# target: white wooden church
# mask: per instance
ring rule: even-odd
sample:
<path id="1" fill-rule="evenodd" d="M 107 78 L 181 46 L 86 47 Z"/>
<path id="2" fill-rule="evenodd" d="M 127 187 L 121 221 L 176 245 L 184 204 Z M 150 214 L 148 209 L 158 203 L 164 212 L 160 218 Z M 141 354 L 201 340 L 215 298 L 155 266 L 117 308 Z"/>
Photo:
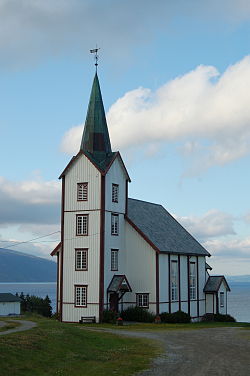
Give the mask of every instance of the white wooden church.
<path id="1" fill-rule="evenodd" d="M 118 312 L 132 305 L 146 308 L 156 314 L 181 310 L 190 314 L 192 318 L 197 320 L 206 313 L 226 313 L 228 285 L 223 276 L 209 276 L 209 267 L 205 258 L 210 256 L 207 250 L 191 235 L 159 204 L 128 198 L 129 175 L 119 152 L 112 152 L 97 73 L 94 78 L 80 149 L 77 155 L 73 157 L 60 176 L 62 180 L 61 229 L 61 241 L 51 254 L 57 256 L 57 309 L 61 322 L 78 322 L 83 318 L 93 318 L 100 323 L 104 309 L 110 309 Z"/>

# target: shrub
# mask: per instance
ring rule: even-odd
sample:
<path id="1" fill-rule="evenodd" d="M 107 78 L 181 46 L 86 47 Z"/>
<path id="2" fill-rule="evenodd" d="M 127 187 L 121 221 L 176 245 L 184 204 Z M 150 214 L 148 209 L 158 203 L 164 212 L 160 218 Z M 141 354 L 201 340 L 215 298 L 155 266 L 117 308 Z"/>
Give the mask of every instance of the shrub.
<path id="1" fill-rule="evenodd" d="M 228 314 L 215 314 L 214 317 L 214 321 L 221 322 L 236 322 L 235 318 Z"/>
<path id="2" fill-rule="evenodd" d="M 226 314 L 216 314 L 208 313 L 204 315 L 203 314 L 202 321 L 207 321 L 224 322 L 236 322 L 235 318 L 230 315 Z"/>
<path id="3" fill-rule="evenodd" d="M 155 315 L 151 312 L 144 308 L 139 307 L 135 306 L 136 307 L 133 306 L 129 307 L 125 310 L 121 312 L 120 316 L 126 321 L 149 322 L 153 322 L 155 318 Z"/>
<path id="4" fill-rule="evenodd" d="M 192 320 L 191 319 L 190 315 L 182 311 L 177 311 L 173 313 L 170 313 L 164 312 L 160 314 L 161 320 L 164 323 L 188 323 Z"/>
<path id="5" fill-rule="evenodd" d="M 103 314 L 102 322 L 106 323 L 110 323 L 114 324 L 116 321 L 117 315 L 114 311 L 110 310 L 105 310 L 104 309 Z"/>

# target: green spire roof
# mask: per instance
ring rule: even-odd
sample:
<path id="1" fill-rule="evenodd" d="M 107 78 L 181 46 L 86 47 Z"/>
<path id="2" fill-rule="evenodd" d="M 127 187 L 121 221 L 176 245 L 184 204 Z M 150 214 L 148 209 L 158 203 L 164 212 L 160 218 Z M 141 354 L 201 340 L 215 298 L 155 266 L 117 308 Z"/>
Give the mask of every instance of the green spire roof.
<path id="1" fill-rule="evenodd" d="M 94 161 L 99 164 L 105 162 L 106 159 L 110 159 L 112 153 L 108 130 L 105 114 L 102 98 L 98 77 L 96 72 L 94 79 L 91 92 L 88 108 L 80 149 L 81 150 L 90 154 Z"/>

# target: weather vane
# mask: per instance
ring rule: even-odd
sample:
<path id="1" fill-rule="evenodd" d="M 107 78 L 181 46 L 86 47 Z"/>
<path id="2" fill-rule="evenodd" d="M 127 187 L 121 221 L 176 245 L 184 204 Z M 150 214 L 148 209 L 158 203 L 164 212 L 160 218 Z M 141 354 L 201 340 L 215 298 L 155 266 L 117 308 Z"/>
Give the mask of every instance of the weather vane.
<path id="1" fill-rule="evenodd" d="M 98 61 L 99 57 L 98 54 L 98 50 L 101 48 L 97 48 L 97 45 L 95 49 L 91 49 L 90 52 L 90 53 L 94 53 L 96 55 L 94 56 L 96 69 L 97 72 Z"/>

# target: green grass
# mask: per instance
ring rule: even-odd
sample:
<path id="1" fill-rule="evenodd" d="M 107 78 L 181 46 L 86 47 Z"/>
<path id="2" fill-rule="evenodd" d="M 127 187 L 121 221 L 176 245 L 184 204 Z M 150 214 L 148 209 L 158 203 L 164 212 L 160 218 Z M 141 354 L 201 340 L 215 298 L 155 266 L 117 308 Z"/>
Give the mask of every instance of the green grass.
<path id="1" fill-rule="evenodd" d="M 87 327 L 92 328 L 97 328 L 101 330 L 102 328 L 107 329 L 121 330 L 136 331 L 154 331 L 180 330 L 188 330 L 208 328 L 229 327 L 243 327 L 250 330 L 250 323 L 228 322 L 196 322 L 198 323 L 178 324 L 169 324 L 165 323 L 160 324 L 150 323 L 135 323 L 122 326 L 118 326 L 110 324 L 86 324 Z"/>
<path id="2" fill-rule="evenodd" d="M 131 338 L 121 337 L 108 333 L 89 331 L 85 329 L 83 325 L 75 324 L 64 324 L 51 319 L 42 318 L 37 316 L 25 316 L 24 319 L 29 319 L 38 323 L 37 327 L 28 331 L 15 333 L 0 337 L 0 354 L 1 374 L 7 376 L 43 376 L 47 375 L 74 376 L 94 376 L 117 375 L 121 376 L 130 375 L 146 368 L 150 365 L 150 360 L 159 353 L 159 349 L 152 342 L 145 340 Z"/>
<path id="3" fill-rule="evenodd" d="M 6 331 L 7 330 L 12 329 L 19 326 L 19 323 L 17 322 L 11 322 L 7 320 L 0 320 L 1 321 L 5 321 L 6 323 L 7 324 L 2 327 L 0 327 L 0 332 Z"/>

